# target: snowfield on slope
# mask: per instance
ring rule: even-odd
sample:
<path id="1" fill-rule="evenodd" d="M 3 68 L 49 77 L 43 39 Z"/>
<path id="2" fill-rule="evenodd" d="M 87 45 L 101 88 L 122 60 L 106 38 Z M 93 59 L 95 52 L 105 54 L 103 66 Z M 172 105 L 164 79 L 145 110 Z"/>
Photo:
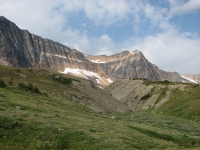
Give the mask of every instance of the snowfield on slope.
<path id="1" fill-rule="evenodd" d="M 90 71 L 78 69 L 79 68 L 72 68 L 74 69 L 70 68 L 65 68 L 64 72 L 60 72 L 60 73 L 69 74 L 67 73 L 71 74 L 81 77 L 88 79 L 90 79 L 87 77 L 91 77 L 95 78 L 95 79 L 98 84 L 106 83 L 110 82 L 108 83 L 113 83 L 113 82 L 112 80 L 108 78 L 108 79 L 103 77 L 103 78 L 101 77 L 96 73 Z"/>
<path id="2" fill-rule="evenodd" d="M 192 79 L 182 76 L 181 77 L 192 82 L 197 84 L 197 82 Z"/>
<path id="3" fill-rule="evenodd" d="M 94 63 L 106 63 L 104 61 L 96 60 L 91 60 L 87 59 L 90 61 Z"/>

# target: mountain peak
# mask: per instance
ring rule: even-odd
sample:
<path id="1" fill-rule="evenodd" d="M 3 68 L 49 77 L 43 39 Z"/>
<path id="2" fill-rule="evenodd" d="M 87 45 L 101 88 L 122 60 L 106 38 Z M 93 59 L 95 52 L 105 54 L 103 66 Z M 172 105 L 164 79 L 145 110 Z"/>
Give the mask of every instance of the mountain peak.
<path id="1" fill-rule="evenodd" d="M 6 19 L 6 20 L 8 19 L 3 16 L 0 16 L 0 20 Z"/>
<path id="2" fill-rule="evenodd" d="M 136 51 L 132 51 L 130 54 L 135 57 L 140 58 L 144 57 L 144 56 L 142 52 L 138 50 L 134 50 Z"/>
<path id="3" fill-rule="evenodd" d="M 142 53 L 142 52 L 138 50 L 135 50 L 131 53 Z"/>
<path id="4" fill-rule="evenodd" d="M 16 24 L 12 22 L 5 17 L 4 16 L 0 16 L 0 20 L 4 25 L 5 23 L 14 24 L 14 25 Z"/>
<path id="5" fill-rule="evenodd" d="M 122 54 L 125 53 L 131 53 L 127 50 L 121 52 Z"/>

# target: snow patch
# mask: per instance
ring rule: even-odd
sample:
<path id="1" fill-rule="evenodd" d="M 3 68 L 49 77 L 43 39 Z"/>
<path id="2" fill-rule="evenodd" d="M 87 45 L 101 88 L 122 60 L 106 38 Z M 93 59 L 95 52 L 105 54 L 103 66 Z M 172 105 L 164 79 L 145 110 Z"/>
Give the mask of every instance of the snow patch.
<path id="1" fill-rule="evenodd" d="M 104 61 L 96 60 L 91 60 L 87 59 L 90 61 L 94 63 L 106 63 Z"/>
<path id="2" fill-rule="evenodd" d="M 67 58 L 67 57 L 59 55 L 50 54 L 46 53 L 42 53 L 42 55 L 53 56 L 63 58 Z"/>
<path id="3" fill-rule="evenodd" d="M 98 74 L 90 71 L 78 69 L 79 68 L 73 68 L 75 69 L 69 68 L 65 68 L 64 72 L 60 72 L 63 73 L 67 74 L 70 73 L 82 76 L 86 78 L 87 78 L 88 75 L 90 77 L 101 78 Z"/>
<path id="4" fill-rule="evenodd" d="M 108 82 L 112 83 L 114 82 L 110 79 L 107 79 Z"/>
<path id="5" fill-rule="evenodd" d="M 98 78 L 97 80 L 96 78 L 97 83 L 100 83 Z"/>
<path id="6" fill-rule="evenodd" d="M 103 84 L 101 85 L 106 85 L 109 83 L 107 82 L 112 83 L 114 82 L 112 80 L 108 78 L 108 79 L 104 77 L 101 78 L 97 73 L 85 70 L 83 70 L 76 68 L 65 68 L 64 72 L 59 71 L 61 72 L 59 73 L 70 74 L 80 77 L 87 79 L 91 79 L 91 77 L 96 80 L 96 83 L 100 85 Z M 101 88 L 103 88 L 102 86 Z"/>
<path id="7" fill-rule="evenodd" d="M 192 79 L 182 76 L 181 77 L 192 82 L 197 84 L 197 82 Z"/>
<path id="8" fill-rule="evenodd" d="M 98 87 L 102 89 L 104 88 L 98 85 L 95 85 Z"/>
<path id="9" fill-rule="evenodd" d="M 78 62 L 83 62 L 83 61 L 76 59 L 72 59 L 74 58 L 70 59 Z"/>

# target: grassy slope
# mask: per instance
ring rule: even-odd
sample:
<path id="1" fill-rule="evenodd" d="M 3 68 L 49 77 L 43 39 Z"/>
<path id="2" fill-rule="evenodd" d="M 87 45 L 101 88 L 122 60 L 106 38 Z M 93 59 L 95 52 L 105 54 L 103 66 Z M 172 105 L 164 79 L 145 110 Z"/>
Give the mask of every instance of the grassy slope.
<path id="1" fill-rule="evenodd" d="M 199 124 L 190 121 L 141 112 L 135 113 L 109 113 L 101 115 L 65 97 L 60 91 L 65 92 L 69 91 L 76 93 L 79 89 L 74 89 L 72 85 L 64 85 L 61 83 L 52 81 L 51 77 L 52 73 L 47 71 L 32 70 L 24 69 L 20 71 L 14 68 L 1 67 L 1 77 L 6 83 L 8 87 L 0 88 L 0 149 L 84 149 L 155 149 L 198 149 L 200 145 L 200 134 L 194 134 L 200 131 Z M 20 82 L 28 83 L 30 82 L 42 92 L 47 94 L 33 94 L 19 90 L 16 85 Z M 8 85 L 7 83 L 10 79 L 11 76 L 14 80 L 14 85 Z M 25 77 L 21 77 L 25 74 L 31 78 Z"/>
<path id="2" fill-rule="evenodd" d="M 185 85 L 183 89 L 177 88 L 173 89 L 172 93 L 173 93 L 171 97 L 162 105 L 158 108 L 157 112 L 160 113 L 160 112 L 166 115 L 179 117 L 196 121 L 197 122 L 199 122 L 200 120 L 200 85 L 196 84 L 175 83 L 169 82 L 149 81 L 148 81 L 148 80 L 143 83 L 147 85 L 152 85 L 152 84 L 156 85 L 157 84 L 161 84 L 165 85 L 165 88 L 162 89 L 158 98 L 156 102 L 161 100 L 160 99 L 164 96 L 165 96 L 166 92 L 168 89 L 168 85 L 174 84 L 175 85 L 177 84 L 181 86 L 181 85 Z"/>
<path id="3" fill-rule="evenodd" d="M 200 119 L 200 85 L 195 84 L 183 83 L 179 83 L 163 81 L 156 81 L 136 79 L 132 80 L 128 79 L 121 79 L 114 83 L 109 86 L 106 90 L 112 93 L 115 98 L 121 101 L 127 102 L 133 109 L 138 108 L 135 110 L 140 110 L 147 109 L 147 111 L 151 111 L 164 114 L 169 116 L 173 116 L 180 117 L 186 119 L 194 120 L 199 123 Z M 143 107 L 146 105 L 147 107 Z"/>
<path id="4" fill-rule="evenodd" d="M 171 98 L 163 105 L 157 110 L 165 114 L 173 116 L 180 117 L 193 120 L 200 121 L 200 86 L 198 85 L 190 85 L 186 87 L 185 87 L 184 91 L 180 90 L 176 90 Z"/>
<path id="5" fill-rule="evenodd" d="M 99 112 L 110 111 L 115 111 L 124 112 L 129 110 L 127 106 L 122 104 L 111 96 L 110 94 L 99 88 L 95 87 L 91 81 L 79 78 L 74 77 L 69 75 L 60 74 L 56 72 L 51 72 L 44 70 L 35 70 L 18 68 L 9 68 L 2 66 L 0 68 L 0 76 L 6 83 L 10 81 L 12 77 L 15 87 L 18 83 L 22 82 L 26 84 L 31 83 L 42 91 L 42 93 L 48 93 L 49 96 L 55 98 L 67 99 L 70 98 L 70 99 L 87 106 L 92 109 Z M 70 80 L 74 82 L 72 82 L 69 87 L 68 81 L 69 80 L 65 81 L 65 78 Z M 66 82 L 66 85 L 61 83 Z"/>

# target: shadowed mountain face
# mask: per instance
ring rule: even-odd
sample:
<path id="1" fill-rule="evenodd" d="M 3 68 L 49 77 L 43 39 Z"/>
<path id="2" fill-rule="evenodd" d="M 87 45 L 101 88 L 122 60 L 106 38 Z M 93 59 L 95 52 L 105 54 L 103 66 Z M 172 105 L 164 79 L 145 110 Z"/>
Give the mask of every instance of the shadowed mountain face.
<path id="1" fill-rule="evenodd" d="M 140 51 L 132 51 L 134 52 L 125 51 L 121 53 L 110 56 L 103 55 L 99 56 L 94 56 L 86 55 L 76 50 L 70 49 L 70 48 L 59 43 L 48 39 L 45 39 L 30 33 L 26 30 L 22 30 L 17 27 L 14 23 L 8 20 L 2 16 L 0 19 L 0 64 L 11 66 L 21 67 L 28 68 L 33 68 L 46 69 L 71 74 L 91 80 L 98 85 L 102 87 L 106 86 L 116 80 L 120 78 L 144 78 L 154 80 L 164 80 L 185 82 L 189 82 L 189 79 L 183 78 L 177 73 L 166 72 L 159 69 L 154 65 L 149 62 Z"/>

